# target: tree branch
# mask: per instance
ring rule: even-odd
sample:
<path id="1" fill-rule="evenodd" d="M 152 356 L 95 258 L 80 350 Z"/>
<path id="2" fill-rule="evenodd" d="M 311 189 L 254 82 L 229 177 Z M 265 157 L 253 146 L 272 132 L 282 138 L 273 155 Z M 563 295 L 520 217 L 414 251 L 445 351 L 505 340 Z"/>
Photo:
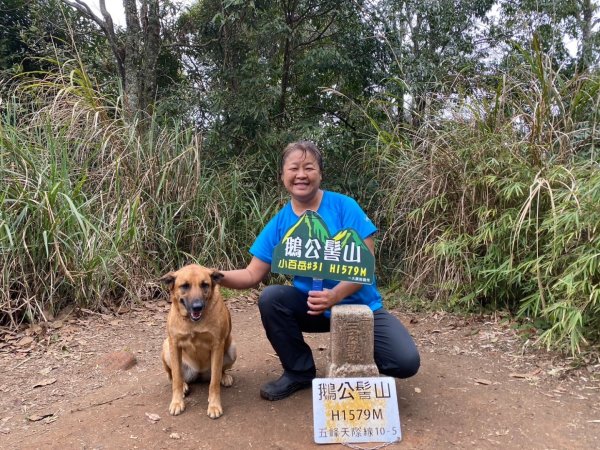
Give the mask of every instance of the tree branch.
<path id="1" fill-rule="evenodd" d="M 106 28 L 108 24 L 96 15 L 94 13 L 91 9 L 87 4 L 80 0 L 70 1 L 72 0 L 61 0 L 66 4 L 74 8 L 98 24 L 106 34 L 107 30 Z M 102 0 L 102 4 L 104 1 Z M 112 20 L 111 23 L 112 26 Z"/>
<path id="2" fill-rule="evenodd" d="M 111 16 L 106 7 L 105 0 L 100 0 L 99 2 L 100 10 L 104 19 L 104 20 L 96 15 L 86 3 L 81 0 L 61 0 L 66 4 L 76 9 L 85 16 L 93 21 L 101 28 L 109 42 L 111 48 L 116 60 L 118 69 L 122 80 L 124 80 L 125 75 L 124 62 L 124 51 L 118 44 L 114 29 L 114 24 Z"/>

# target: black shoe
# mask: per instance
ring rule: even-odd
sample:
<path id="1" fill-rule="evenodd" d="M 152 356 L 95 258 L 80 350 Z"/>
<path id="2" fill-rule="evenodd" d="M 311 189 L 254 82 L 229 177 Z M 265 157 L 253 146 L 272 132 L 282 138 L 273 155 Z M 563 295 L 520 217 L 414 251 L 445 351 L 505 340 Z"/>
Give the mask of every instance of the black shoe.
<path id="1" fill-rule="evenodd" d="M 312 380 L 304 381 L 296 381 L 292 379 L 285 373 L 278 379 L 267 383 L 261 387 L 260 392 L 261 397 L 267 400 L 274 401 L 283 399 L 289 396 L 296 391 L 310 387 L 312 384 Z"/>

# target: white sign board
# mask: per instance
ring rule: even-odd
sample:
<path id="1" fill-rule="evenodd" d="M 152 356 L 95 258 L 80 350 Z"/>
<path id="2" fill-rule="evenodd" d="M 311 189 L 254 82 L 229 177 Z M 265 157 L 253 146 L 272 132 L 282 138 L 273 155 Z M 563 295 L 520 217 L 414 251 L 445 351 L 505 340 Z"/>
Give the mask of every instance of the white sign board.
<path id="1" fill-rule="evenodd" d="M 401 440 L 401 430 L 396 391 L 395 379 L 390 377 L 362 377 L 360 378 L 314 378 L 312 387 L 314 426 L 314 441 L 319 444 L 336 443 L 393 442 Z"/>

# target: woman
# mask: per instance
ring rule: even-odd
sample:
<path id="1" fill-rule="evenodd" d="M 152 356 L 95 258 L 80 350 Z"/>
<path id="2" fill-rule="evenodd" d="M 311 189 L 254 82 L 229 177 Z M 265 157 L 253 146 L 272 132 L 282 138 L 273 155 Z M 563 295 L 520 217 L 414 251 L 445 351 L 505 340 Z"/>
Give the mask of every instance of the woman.
<path id="1" fill-rule="evenodd" d="M 330 314 L 323 314 L 339 302 L 369 305 L 374 315 L 374 360 L 381 374 L 405 379 L 415 374 L 419 370 L 420 358 L 413 340 L 400 321 L 383 308 L 381 296 L 375 285 L 363 285 L 350 282 L 324 280 L 322 291 L 311 291 L 311 278 L 295 276 L 292 286 L 274 285 L 266 287 L 260 296 L 258 305 L 266 335 L 281 361 L 284 371 L 281 377 L 262 386 L 260 393 L 266 400 L 277 400 L 285 398 L 297 390 L 309 387 L 317 372 L 310 347 L 304 341 L 302 332 L 325 332 L 330 330 Z M 370 250 L 374 254 L 373 234 L 378 230 L 355 201 L 350 197 L 321 189 L 323 166 L 321 151 L 312 143 L 304 140 L 287 145 L 282 156 L 281 179 L 290 196 L 290 201 L 275 215 L 261 232 L 249 250 L 253 257 L 246 269 L 225 271 L 221 284 L 227 288 L 245 289 L 255 286 L 270 272 L 273 249 L 306 210 L 316 211 L 326 224 L 332 235 L 343 229 L 352 228 L 358 232 Z"/>

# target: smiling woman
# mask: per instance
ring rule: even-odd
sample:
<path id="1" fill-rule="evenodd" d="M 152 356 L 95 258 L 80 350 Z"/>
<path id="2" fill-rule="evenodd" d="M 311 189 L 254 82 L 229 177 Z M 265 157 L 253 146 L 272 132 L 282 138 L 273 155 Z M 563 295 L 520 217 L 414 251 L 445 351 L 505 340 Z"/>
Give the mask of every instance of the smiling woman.
<path id="1" fill-rule="evenodd" d="M 281 178 L 284 185 L 291 197 L 292 208 L 298 217 L 307 210 L 316 211 L 321 202 L 323 192 L 320 188 L 320 184 L 322 180 L 322 169 L 323 165 L 321 153 L 314 144 L 308 142 L 289 144 L 285 149 L 282 156 L 283 165 Z"/>
<path id="2" fill-rule="evenodd" d="M 283 367 L 283 376 L 262 386 L 260 393 L 266 400 L 280 400 L 300 389 L 309 388 L 316 373 L 316 369 L 311 349 L 303 339 L 303 332 L 326 332 L 330 330 L 330 310 L 337 303 L 366 305 L 374 312 L 374 359 L 381 374 L 405 379 L 415 374 L 420 367 L 420 357 L 412 338 L 398 319 L 383 308 L 381 296 L 375 284 L 362 284 L 346 281 L 323 280 L 323 290 L 312 289 L 312 277 L 294 276 L 293 285 L 269 285 L 262 291 L 259 301 L 259 309 L 267 337 L 280 359 Z M 274 216 L 260 233 L 250 249 L 253 258 L 245 269 L 223 271 L 222 286 L 244 290 L 257 284 L 270 272 L 274 249 L 302 214 L 308 211 L 316 211 L 332 234 L 348 228 L 354 229 L 374 255 L 374 234 L 378 230 L 355 200 L 345 195 L 320 189 L 323 172 L 323 160 L 321 152 L 313 142 L 300 141 L 289 144 L 283 151 L 281 161 L 281 179 L 290 197 L 290 201 Z"/>

